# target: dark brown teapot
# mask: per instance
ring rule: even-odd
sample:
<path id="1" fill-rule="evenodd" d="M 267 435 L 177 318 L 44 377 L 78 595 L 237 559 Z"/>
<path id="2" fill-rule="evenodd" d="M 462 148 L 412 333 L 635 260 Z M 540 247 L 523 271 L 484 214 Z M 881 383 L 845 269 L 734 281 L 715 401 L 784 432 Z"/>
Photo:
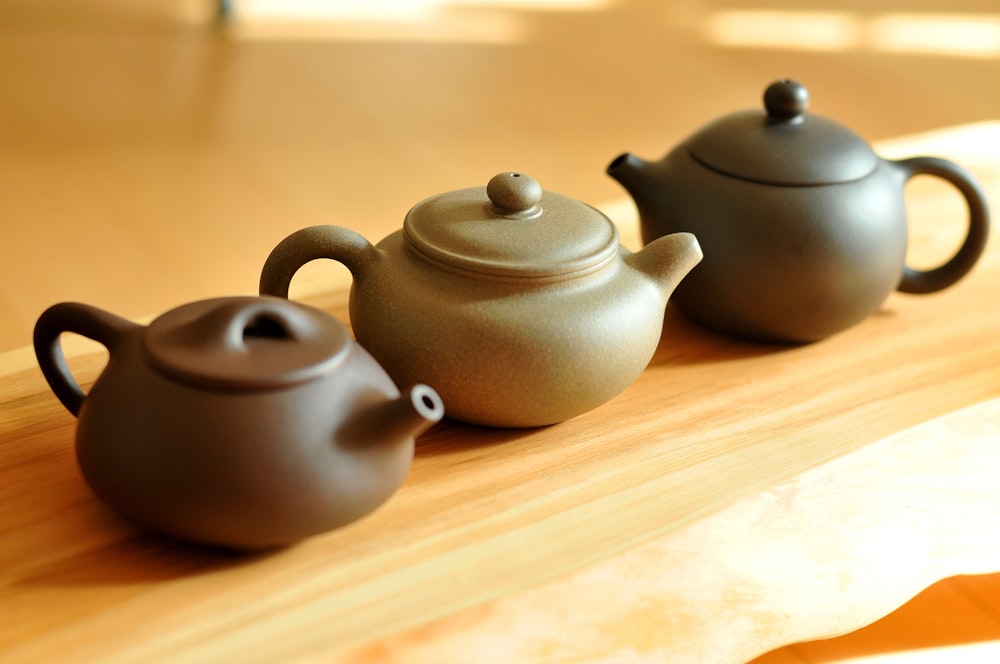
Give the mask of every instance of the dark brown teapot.
<path id="1" fill-rule="evenodd" d="M 418 384 L 402 395 L 389 377 L 338 321 L 318 310 L 276 298 L 236 297 L 198 301 L 167 312 L 146 327 L 82 303 L 60 303 L 46 310 L 36 323 L 34 341 L 39 364 L 54 393 L 78 419 L 76 452 L 83 475 L 95 493 L 120 514 L 147 528 L 189 540 L 228 547 L 253 549 L 287 544 L 343 525 L 371 512 L 394 493 L 412 463 L 414 437 L 443 416 L 443 405 L 433 389 Z M 109 349 L 109 363 L 85 396 L 68 369 L 59 342 L 63 332 L 76 333 L 100 342 Z"/>
<path id="2" fill-rule="evenodd" d="M 954 163 L 930 156 L 891 161 L 878 158 L 869 145 L 843 126 L 806 111 L 808 95 L 803 85 L 781 80 L 765 90 L 763 110 L 738 112 L 706 125 L 660 160 L 648 163 L 628 153 L 617 157 L 607 171 L 629 191 L 638 207 L 644 243 L 681 230 L 697 235 L 706 257 L 677 288 L 673 300 L 686 315 L 708 327 L 737 336 L 770 341 L 803 342 L 817 340 L 855 324 L 873 313 L 893 290 L 925 294 L 945 288 L 962 278 L 976 263 L 987 241 L 989 216 L 985 195 L 973 176 Z M 923 271 L 906 266 L 907 226 L 903 189 L 907 181 L 918 174 L 936 175 L 957 187 L 969 208 L 968 232 L 959 251 L 939 268 Z"/>

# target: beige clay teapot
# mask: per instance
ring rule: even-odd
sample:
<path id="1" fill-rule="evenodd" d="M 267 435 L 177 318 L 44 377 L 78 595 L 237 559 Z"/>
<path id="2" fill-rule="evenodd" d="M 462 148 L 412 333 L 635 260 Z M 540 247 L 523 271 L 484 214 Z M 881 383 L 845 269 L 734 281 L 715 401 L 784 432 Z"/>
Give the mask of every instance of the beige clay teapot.
<path id="1" fill-rule="evenodd" d="M 684 231 L 696 233 L 707 257 L 678 288 L 673 301 L 690 318 L 724 333 L 758 340 L 788 342 L 812 342 L 851 326 L 875 312 L 891 292 L 928 293 L 946 288 L 964 276 L 978 260 L 986 243 L 989 217 L 985 195 L 973 176 L 954 163 L 939 158 L 917 157 L 895 161 L 882 159 L 856 134 L 829 119 L 807 112 L 808 93 L 801 84 L 785 80 L 774 83 L 764 92 L 764 109 L 736 112 L 709 123 L 657 161 L 646 161 L 626 152 L 612 161 L 607 170 L 632 196 L 639 211 L 643 241 L 650 242 L 663 235 Z M 959 250 L 936 269 L 918 270 L 905 265 L 908 236 L 903 190 L 909 180 L 920 173 L 942 178 L 960 191 L 969 209 L 968 230 Z"/>
<path id="2" fill-rule="evenodd" d="M 380 366 L 352 340 L 345 326 L 321 311 L 277 298 L 236 297 L 196 301 L 165 313 L 145 327 L 86 304 L 60 303 L 43 312 L 36 325 L 34 343 L 40 367 L 57 397 L 78 420 L 76 453 L 83 475 L 96 494 L 120 514 L 147 528 L 191 541 L 242 549 L 256 549 L 282 545 L 344 525 L 374 510 L 394 493 L 411 465 L 415 437 L 444 415 L 441 401 L 433 389 L 418 383 L 402 395 Z M 108 364 L 86 395 L 77 384 L 64 360 L 59 337 L 67 331 L 99 341 L 109 350 Z"/>
<path id="3" fill-rule="evenodd" d="M 696 238 L 687 232 L 667 236 L 634 253 L 621 246 L 616 225 L 595 209 L 569 197 L 542 190 L 533 177 L 509 171 L 492 178 L 486 187 L 472 187 L 429 198 L 409 210 L 402 227 L 375 246 L 355 231 L 335 226 L 308 227 L 290 235 L 273 249 L 262 270 L 261 293 L 286 297 L 292 276 L 305 262 L 324 257 L 346 264 L 354 277 L 349 312 L 356 337 L 398 383 L 408 383 L 418 376 L 436 387 L 451 418 L 490 426 L 523 427 L 553 424 L 590 410 L 617 395 L 644 370 L 659 343 L 667 300 L 679 280 L 702 258 Z"/>

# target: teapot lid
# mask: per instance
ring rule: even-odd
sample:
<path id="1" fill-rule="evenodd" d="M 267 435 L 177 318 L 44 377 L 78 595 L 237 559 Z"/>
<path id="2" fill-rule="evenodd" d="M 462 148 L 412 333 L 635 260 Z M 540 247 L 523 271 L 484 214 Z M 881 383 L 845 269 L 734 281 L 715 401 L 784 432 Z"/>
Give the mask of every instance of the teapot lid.
<path id="1" fill-rule="evenodd" d="M 844 126 L 817 115 L 806 113 L 809 96 L 805 87 L 793 81 L 781 80 L 767 87 L 763 98 L 765 111 L 744 111 L 725 116 L 705 126 L 689 138 L 686 144 L 693 157 L 703 165 L 731 176 L 755 182 L 779 185 L 812 185 L 841 183 L 865 177 L 877 166 L 878 157 L 867 143 Z"/>
<path id="2" fill-rule="evenodd" d="M 601 212 L 575 199 L 543 190 L 535 179 L 523 173 L 506 172 L 494 176 L 485 187 L 466 188 L 426 199 L 412 208 L 404 220 L 403 233 L 410 245 L 421 254 L 450 267 L 496 276 L 538 277 L 562 275 L 598 267 L 609 261 L 619 250 L 618 228 Z"/>
<path id="3" fill-rule="evenodd" d="M 347 355 L 352 341 L 346 327 L 322 311 L 276 297 L 256 297 L 247 296 L 209 299 L 190 303 L 164 313 L 150 324 L 143 335 L 142 344 L 146 359 L 156 370 L 172 379 L 202 387 L 235 391 L 268 390 L 302 383 L 334 370 Z"/>

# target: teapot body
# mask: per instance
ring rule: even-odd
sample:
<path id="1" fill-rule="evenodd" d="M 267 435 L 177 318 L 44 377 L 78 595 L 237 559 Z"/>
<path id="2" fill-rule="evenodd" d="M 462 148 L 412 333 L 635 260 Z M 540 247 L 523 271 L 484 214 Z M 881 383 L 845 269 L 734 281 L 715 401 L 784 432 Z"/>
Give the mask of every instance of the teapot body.
<path id="1" fill-rule="evenodd" d="M 738 337 L 770 342 L 811 342 L 856 324 L 878 309 L 892 291 L 928 294 L 953 285 L 970 271 L 984 251 L 990 219 L 985 194 L 972 174 L 944 158 L 920 156 L 893 161 L 880 158 L 866 142 L 842 125 L 806 111 L 809 93 L 798 82 L 783 80 L 772 84 L 764 91 L 764 109 L 736 112 L 708 123 L 658 161 L 647 162 L 627 152 L 613 160 L 606 171 L 631 193 L 639 212 L 643 239 L 648 243 L 665 234 L 683 231 L 695 233 L 706 252 L 704 261 L 678 287 L 674 302 L 689 317 L 718 331 Z M 938 267 L 917 270 L 905 264 L 908 232 L 903 187 L 916 175 L 929 175 L 945 180 L 964 196 L 969 215 L 966 235 L 956 253 Z"/>
<path id="2" fill-rule="evenodd" d="M 643 242 L 650 242 L 664 234 L 685 231 L 697 234 L 706 257 L 676 289 L 673 301 L 685 315 L 710 328 L 739 337 L 765 341 L 802 342 L 815 341 L 856 324 L 877 310 L 902 279 L 907 245 L 907 225 L 902 190 L 906 178 L 891 162 L 881 161 L 868 176 L 850 182 L 790 187 L 750 182 L 725 175 L 699 165 L 686 149 L 676 148 L 654 167 L 657 186 L 644 193 L 638 205 Z"/>
<path id="3" fill-rule="evenodd" d="M 261 272 L 260 294 L 287 297 L 291 279 L 301 266 L 315 259 L 334 259 L 346 265 L 354 278 L 350 298 L 350 317 L 355 336 L 397 383 L 406 384 L 418 376 L 435 386 L 451 418 L 486 426 L 525 427 L 549 425 L 577 416 L 611 399 L 637 378 L 652 358 L 660 339 L 667 300 L 677 285 L 703 257 L 697 239 L 689 233 L 670 234 L 633 253 L 619 243 L 618 227 L 596 209 L 563 195 L 544 191 L 532 177 L 509 171 L 493 177 L 486 187 L 467 188 L 427 199 L 410 210 L 401 229 L 374 245 L 352 229 L 338 226 L 308 226 L 284 238 L 270 253 Z"/>
<path id="4" fill-rule="evenodd" d="M 412 462 L 415 436 L 442 417 L 443 409 L 433 389 L 417 384 L 403 394 L 376 361 L 351 338 L 345 326 L 321 311 L 279 299 L 247 297 L 198 301 L 167 312 L 145 327 L 81 303 L 60 303 L 46 310 L 35 325 L 35 347 L 40 366 L 55 394 L 77 418 L 76 453 L 83 476 L 96 495 L 122 516 L 149 530 L 196 542 L 238 549 L 257 549 L 281 546 L 345 525 L 373 511 L 397 490 Z M 63 332 L 75 332 L 104 344 L 109 350 L 108 363 L 86 395 L 68 371 L 58 339 Z"/>
<path id="5" fill-rule="evenodd" d="M 183 539 L 222 546 L 253 549 L 284 545 L 351 523 L 388 499 L 401 483 L 412 462 L 414 440 L 407 438 L 351 452 L 336 444 L 336 432 L 356 409 L 400 395 L 388 377 L 364 376 L 363 389 L 345 374 L 316 379 L 280 390 L 237 393 L 196 388 L 165 377 L 142 361 L 139 339 L 126 343 L 109 363 L 80 408 L 75 450 L 82 474 L 96 495 L 121 515 L 149 529 Z"/>
<path id="6" fill-rule="evenodd" d="M 476 424 L 510 427 L 538 426 L 556 423 L 588 411 L 617 395 L 643 371 L 659 344 L 667 295 L 652 279 L 616 256 L 600 268 L 568 276 L 529 278 L 507 278 L 463 272 L 431 264 L 407 244 L 400 230 L 381 241 L 376 248 L 387 258 L 367 272 L 356 272 L 350 298 L 351 323 L 357 339 L 401 385 L 420 375 L 440 393 L 450 417 Z"/>

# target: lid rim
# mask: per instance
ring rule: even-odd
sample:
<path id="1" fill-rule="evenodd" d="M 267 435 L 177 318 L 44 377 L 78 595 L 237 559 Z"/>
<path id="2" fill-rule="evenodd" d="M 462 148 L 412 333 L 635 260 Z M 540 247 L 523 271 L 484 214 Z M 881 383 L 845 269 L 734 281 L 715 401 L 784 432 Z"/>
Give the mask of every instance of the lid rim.
<path id="1" fill-rule="evenodd" d="M 297 387 L 334 373 L 346 361 L 347 352 L 339 352 L 309 367 L 287 372 L 280 376 L 263 376 L 253 380 L 240 378 L 225 378 L 196 373 L 178 366 L 173 365 L 161 359 L 143 343 L 144 356 L 150 369 L 165 379 L 190 387 L 213 392 L 234 393 L 249 393 L 276 392 Z"/>
<path id="2" fill-rule="evenodd" d="M 684 141 L 683 146 L 698 163 L 720 173 L 746 181 L 785 186 L 807 186 L 844 183 L 858 180 L 872 173 L 877 167 L 880 159 L 868 143 L 844 126 L 821 115 L 806 112 L 792 120 L 777 121 L 762 110 L 742 110 L 723 116 L 703 126 Z"/>
<path id="3" fill-rule="evenodd" d="M 434 254 L 413 242 L 404 234 L 407 248 L 413 251 L 420 259 L 428 262 L 434 266 L 468 276 L 474 277 L 518 279 L 539 279 L 556 278 L 561 279 L 582 276 L 603 268 L 613 261 L 618 252 L 616 246 L 612 245 L 586 260 L 562 270 L 553 269 L 551 265 L 545 266 L 513 266 L 509 263 L 477 260 L 445 252 Z"/>
<path id="4" fill-rule="evenodd" d="M 540 190 L 539 196 L 523 209 L 501 208 L 491 201 L 485 187 L 469 187 L 426 199 L 411 208 L 404 219 L 402 234 L 406 246 L 434 266 L 444 267 L 469 276 L 534 279 L 563 278 L 586 273 L 606 265 L 618 252 L 620 236 L 617 226 L 600 211 L 585 203 L 562 195 Z"/>
<path id="5" fill-rule="evenodd" d="M 685 146 L 688 154 L 698 164 L 720 175 L 740 181 L 755 184 L 791 188 L 798 188 L 819 187 L 853 183 L 864 179 L 868 177 L 878 169 L 878 161 L 874 164 L 872 168 L 866 172 L 850 178 L 835 180 L 813 180 L 789 181 L 749 176 L 725 170 L 706 161 L 698 156 L 689 147 Z"/>
<path id="6" fill-rule="evenodd" d="M 295 387 L 334 373 L 347 361 L 353 343 L 347 331 L 331 319 L 329 325 L 318 310 L 284 299 L 247 296 L 235 296 L 196 301 L 166 312 L 151 322 L 141 338 L 142 357 L 151 371 L 166 379 L 187 386 L 214 392 L 243 393 L 274 391 Z M 280 307 L 312 321 L 304 336 L 261 341 L 275 346 L 258 346 L 256 356 L 252 347 L 233 344 L 219 329 L 207 329 L 203 326 L 209 315 L 226 305 L 251 306 L 269 298 L 280 302 Z"/>

